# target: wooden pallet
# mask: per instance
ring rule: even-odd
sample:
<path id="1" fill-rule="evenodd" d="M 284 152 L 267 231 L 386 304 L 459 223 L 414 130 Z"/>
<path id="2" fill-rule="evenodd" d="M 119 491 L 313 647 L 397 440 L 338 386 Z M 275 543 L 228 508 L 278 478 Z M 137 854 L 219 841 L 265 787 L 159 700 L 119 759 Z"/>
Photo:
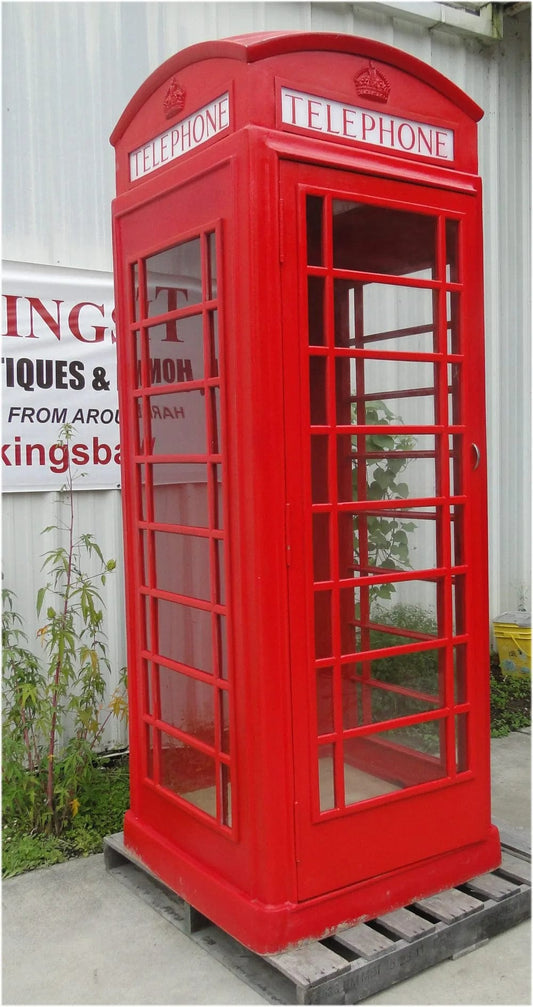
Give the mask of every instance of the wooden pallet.
<path id="1" fill-rule="evenodd" d="M 295 950 L 273 955 L 257 955 L 245 948 L 165 886 L 124 845 L 122 832 L 106 838 L 104 848 L 105 868 L 205 950 L 263 996 L 267 1002 L 277 1004 L 355 1004 L 446 959 L 458 957 L 485 944 L 489 939 L 529 917 L 531 913 L 531 864 L 527 848 L 510 833 L 510 846 L 503 846 L 502 864 L 498 869 L 471 879 L 467 883 L 349 929 L 340 930 L 326 939 L 308 943 Z"/>

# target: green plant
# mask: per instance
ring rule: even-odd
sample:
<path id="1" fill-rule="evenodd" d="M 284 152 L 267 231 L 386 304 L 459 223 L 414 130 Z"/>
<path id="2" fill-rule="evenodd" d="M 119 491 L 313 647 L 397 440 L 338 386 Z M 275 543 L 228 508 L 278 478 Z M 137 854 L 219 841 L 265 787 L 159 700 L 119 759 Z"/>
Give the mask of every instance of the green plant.
<path id="1" fill-rule="evenodd" d="M 2 636 L 3 646 L 3 799 L 4 819 L 24 823 L 27 830 L 59 836 L 80 810 L 82 792 L 86 792 L 94 771 L 93 756 L 109 718 L 115 716 L 125 718 L 127 709 L 122 688 L 116 691 L 103 716 L 106 675 L 110 669 L 103 619 L 104 605 L 100 591 L 116 565 L 114 560 L 106 560 L 93 536 L 86 533 L 75 535 L 73 476 L 68 464 L 65 485 L 59 496 L 67 511 L 65 522 L 44 529 L 43 534 L 55 532 L 62 542 L 44 554 L 43 570 L 47 579 L 37 593 L 37 615 L 45 614 L 46 620 L 38 632 L 44 655 L 41 661 L 29 650 L 21 619 L 14 607 L 14 594 L 7 589 L 3 590 Z M 61 429 L 58 443 L 68 446 L 74 430 L 69 424 Z M 70 736 L 65 740 L 67 724 Z"/>
<path id="2" fill-rule="evenodd" d="M 27 833 L 22 822 L 12 818 L 4 824 L 2 836 L 2 876 L 11 877 L 29 870 L 62 862 L 72 857 L 84 856 L 101 851 L 103 838 L 122 829 L 124 815 L 129 803 L 129 775 L 127 758 L 122 756 L 118 758 L 98 758 L 93 761 L 93 771 L 87 783 L 80 791 L 80 810 L 65 827 L 60 837 L 36 832 Z"/>
<path id="3" fill-rule="evenodd" d="M 498 737 L 504 736 L 512 732 L 531 725 L 531 687 L 529 676 L 523 677 L 502 673 L 497 653 L 492 653 L 491 658 L 490 690 L 491 724 L 491 737 Z"/>
<path id="4" fill-rule="evenodd" d="M 367 434 L 365 441 L 366 463 L 366 499 L 373 501 L 405 500 L 409 494 L 409 487 L 401 478 L 409 463 L 409 454 L 415 447 L 415 439 L 407 434 L 392 434 L 385 432 Z M 397 511 L 385 512 L 377 515 L 370 513 L 366 516 L 364 526 L 367 539 L 368 563 L 370 568 L 389 570 L 406 570 L 411 568 L 409 557 L 409 535 L 417 528 L 414 522 L 400 518 Z M 366 407 L 366 423 L 373 426 L 388 425 L 401 422 L 382 401 L 376 401 Z M 372 586 L 369 591 L 371 603 L 379 599 L 388 601 L 396 591 L 393 583 Z M 352 474 L 353 500 L 358 498 L 358 466 L 354 464 Z M 360 532 L 356 531 L 354 537 L 354 550 L 357 562 L 360 551 Z"/>
<path id="5" fill-rule="evenodd" d="M 434 613 L 417 604 L 401 603 L 388 608 L 377 604 L 372 613 L 376 623 L 391 628 L 388 630 L 372 629 L 370 636 L 372 649 L 399 646 L 417 642 L 417 639 L 405 634 L 418 633 L 418 639 L 437 637 L 437 623 Z M 438 650 L 430 649 L 425 651 L 411 652 L 402 652 L 391 657 L 383 657 L 373 661 L 373 674 L 381 681 L 410 686 L 415 689 L 436 696 L 438 692 Z"/>

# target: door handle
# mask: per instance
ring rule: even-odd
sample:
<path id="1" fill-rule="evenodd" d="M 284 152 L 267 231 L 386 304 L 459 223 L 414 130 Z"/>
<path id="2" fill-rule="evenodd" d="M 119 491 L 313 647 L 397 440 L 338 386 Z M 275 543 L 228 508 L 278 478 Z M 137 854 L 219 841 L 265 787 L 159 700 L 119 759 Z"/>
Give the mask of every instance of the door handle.
<path id="1" fill-rule="evenodd" d="M 477 469 L 480 463 L 481 457 L 481 453 L 479 448 L 476 443 L 472 443 L 472 447 L 474 452 L 474 461 L 473 470 Z"/>

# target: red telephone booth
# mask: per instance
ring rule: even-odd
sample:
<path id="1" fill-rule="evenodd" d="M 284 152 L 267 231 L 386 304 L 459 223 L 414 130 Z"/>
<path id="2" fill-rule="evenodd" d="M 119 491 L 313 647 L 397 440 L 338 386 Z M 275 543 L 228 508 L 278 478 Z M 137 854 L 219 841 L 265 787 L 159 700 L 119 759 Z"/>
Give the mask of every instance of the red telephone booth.
<path id="1" fill-rule="evenodd" d="M 405 53 L 371 40 L 333 34 L 267 33 L 196 45 L 171 58 L 140 87 L 114 130 L 118 193 L 114 206 L 131 723 L 131 807 L 125 818 L 124 843 L 160 878 L 204 914 L 252 949 L 267 953 L 373 916 L 465 880 L 499 863 L 499 841 L 490 813 L 481 191 L 476 152 L 477 105 L 441 74 Z"/>

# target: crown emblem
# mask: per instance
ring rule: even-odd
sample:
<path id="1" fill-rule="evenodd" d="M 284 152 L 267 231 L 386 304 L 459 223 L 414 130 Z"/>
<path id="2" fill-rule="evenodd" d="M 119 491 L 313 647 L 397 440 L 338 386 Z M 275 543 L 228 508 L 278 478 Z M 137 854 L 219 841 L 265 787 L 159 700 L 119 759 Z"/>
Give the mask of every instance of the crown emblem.
<path id="1" fill-rule="evenodd" d="M 383 74 L 373 65 L 372 61 L 369 60 L 369 65 L 357 74 L 354 78 L 356 89 L 359 96 L 377 101 L 382 103 L 386 103 L 390 94 L 391 86 L 389 82 Z"/>
<path id="2" fill-rule="evenodd" d="M 163 102 L 163 107 L 166 117 L 169 118 L 180 113 L 184 109 L 186 93 L 185 90 L 179 83 L 176 77 L 173 77 L 170 84 Z"/>

